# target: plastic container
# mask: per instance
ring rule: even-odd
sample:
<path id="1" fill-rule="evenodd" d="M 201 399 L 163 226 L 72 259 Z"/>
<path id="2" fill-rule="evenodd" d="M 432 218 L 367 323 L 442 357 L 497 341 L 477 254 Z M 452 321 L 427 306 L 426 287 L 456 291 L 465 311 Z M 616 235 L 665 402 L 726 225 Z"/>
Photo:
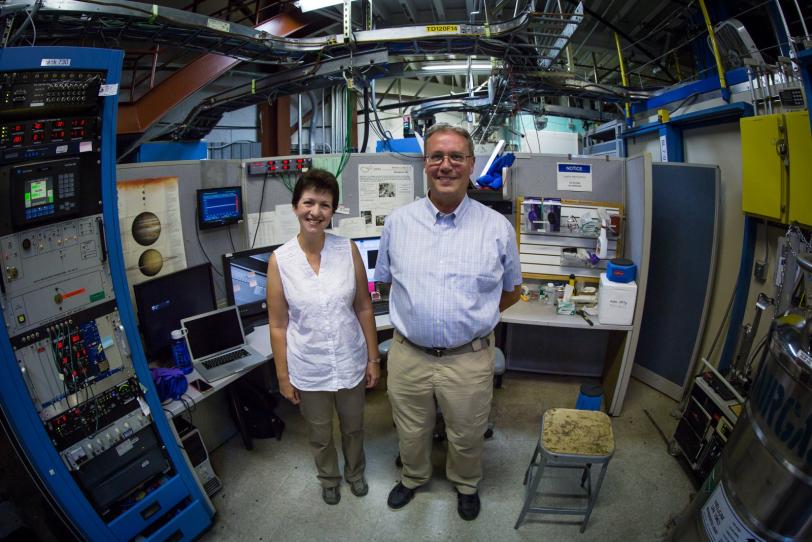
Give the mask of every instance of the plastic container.
<path id="1" fill-rule="evenodd" d="M 544 288 L 544 304 L 551 305 L 555 304 L 556 298 L 556 288 L 554 283 L 548 283 Z"/>
<path id="2" fill-rule="evenodd" d="M 633 320 L 637 290 L 637 286 L 634 281 L 626 283 L 613 282 L 609 280 L 606 273 L 600 273 L 600 287 L 598 293 L 598 319 L 601 324 L 626 325 L 631 325 Z"/>
<path id="3" fill-rule="evenodd" d="M 581 384 L 579 396 L 576 403 L 576 409 L 581 410 L 592 410 L 597 411 L 601 410 L 601 406 L 604 394 L 603 389 L 600 384 L 585 384 Z"/>
<path id="4" fill-rule="evenodd" d="M 172 342 L 171 346 L 172 354 L 175 366 L 184 374 L 189 374 L 193 370 L 191 358 L 186 342 L 183 329 L 178 329 L 171 332 L 171 336 Z"/>
<path id="5" fill-rule="evenodd" d="M 636 265 L 631 260 L 623 258 L 616 258 L 611 260 L 607 265 L 606 272 L 607 277 L 610 281 L 618 283 L 628 283 L 634 281 L 636 277 Z"/>

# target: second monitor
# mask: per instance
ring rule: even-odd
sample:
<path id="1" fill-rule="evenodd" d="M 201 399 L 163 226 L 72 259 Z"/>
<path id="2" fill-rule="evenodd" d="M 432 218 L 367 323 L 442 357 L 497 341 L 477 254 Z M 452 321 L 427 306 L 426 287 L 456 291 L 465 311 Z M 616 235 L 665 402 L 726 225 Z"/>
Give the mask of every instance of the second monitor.
<path id="1" fill-rule="evenodd" d="M 281 244 L 224 254 L 222 258 L 228 304 L 237 306 L 246 327 L 254 327 L 250 324 L 262 323 L 267 317 L 266 289 L 268 261 L 271 255 Z"/>

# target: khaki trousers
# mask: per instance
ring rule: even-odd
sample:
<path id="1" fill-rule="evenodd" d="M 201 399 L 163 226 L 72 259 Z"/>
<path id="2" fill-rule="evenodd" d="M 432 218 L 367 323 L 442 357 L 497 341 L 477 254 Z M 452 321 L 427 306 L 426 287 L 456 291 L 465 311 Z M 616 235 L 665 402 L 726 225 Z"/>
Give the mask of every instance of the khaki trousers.
<path id="1" fill-rule="evenodd" d="M 431 460 L 432 437 L 436 414 L 436 404 L 440 407 L 445 422 L 448 445 L 446 476 L 463 495 L 476 493 L 482 477 L 482 455 L 484 439 L 493 393 L 493 363 L 494 341 L 491 333 L 489 346 L 478 351 L 448 356 L 436 357 L 412 346 L 396 331 L 388 357 L 388 371 L 387 388 L 399 439 L 400 454 L 403 465 L 401 482 L 408 488 L 415 488 L 429 481 L 432 469 Z"/>
<path id="2" fill-rule="evenodd" d="M 334 487 L 340 484 L 341 476 L 338 465 L 338 456 L 333 437 L 333 414 L 337 411 L 341 435 L 341 444 L 345 462 L 344 477 L 350 483 L 363 477 L 365 465 L 365 456 L 363 446 L 363 413 L 365 401 L 365 382 L 363 378 L 358 385 L 350 389 L 343 389 L 335 392 L 323 391 L 299 391 L 300 401 L 300 411 L 307 423 L 308 437 L 322 487 Z"/>

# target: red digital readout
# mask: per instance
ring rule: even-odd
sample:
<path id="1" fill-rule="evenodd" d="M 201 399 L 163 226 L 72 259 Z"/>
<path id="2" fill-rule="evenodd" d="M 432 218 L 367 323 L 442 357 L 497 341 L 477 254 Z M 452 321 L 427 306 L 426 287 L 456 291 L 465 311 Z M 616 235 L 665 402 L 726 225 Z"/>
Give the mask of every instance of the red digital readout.
<path id="1" fill-rule="evenodd" d="M 43 130 L 44 128 L 44 123 L 42 122 L 34 122 L 32 125 L 32 129 L 35 130 Z"/>
<path id="2" fill-rule="evenodd" d="M 24 125 L 20 124 L 15 124 L 11 129 L 12 132 L 23 132 L 25 129 Z"/>
<path id="3" fill-rule="evenodd" d="M 19 134 L 17 135 L 12 136 L 12 144 L 15 145 L 22 144 L 23 140 L 23 136 Z"/>
<path id="4" fill-rule="evenodd" d="M 65 121 L 63 120 L 57 120 L 52 122 L 52 128 L 57 129 L 64 128 L 65 126 Z"/>
<path id="5" fill-rule="evenodd" d="M 87 125 L 87 119 L 74 119 L 71 121 L 71 125 L 73 128 L 84 127 Z"/>
<path id="6" fill-rule="evenodd" d="M 32 142 L 37 143 L 44 141 L 44 133 L 40 132 L 36 132 L 32 134 Z"/>
<path id="7" fill-rule="evenodd" d="M 79 128 L 81 129 L 73 129 L 71 133 L 71 138 L 81 138 L 85 137 L 86 133 L 86 130 Z"/>
<path id="8" fill-rule="evenodd" d="M 51 133 L 51 139 L 54 140 L 60 139 L 64 139 L 65 135 L 65 131 L 63 130 L 53 130 Z"/>

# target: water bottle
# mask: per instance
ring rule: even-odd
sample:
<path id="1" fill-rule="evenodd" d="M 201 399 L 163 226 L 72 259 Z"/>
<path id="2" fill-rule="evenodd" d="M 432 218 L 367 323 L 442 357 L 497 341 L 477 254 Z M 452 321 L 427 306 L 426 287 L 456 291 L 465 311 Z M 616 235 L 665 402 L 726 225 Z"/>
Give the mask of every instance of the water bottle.
<path id="1" fill-rule="evenodd" d="M 171 345 L 173 358 L 175 366 L 180 369 L 183 374 L 187 374 L 191 373 L 193 369 L 190 354 L 185 339 L 183 329 L 172 330 L 171 335 L 172 343 Z"/>

